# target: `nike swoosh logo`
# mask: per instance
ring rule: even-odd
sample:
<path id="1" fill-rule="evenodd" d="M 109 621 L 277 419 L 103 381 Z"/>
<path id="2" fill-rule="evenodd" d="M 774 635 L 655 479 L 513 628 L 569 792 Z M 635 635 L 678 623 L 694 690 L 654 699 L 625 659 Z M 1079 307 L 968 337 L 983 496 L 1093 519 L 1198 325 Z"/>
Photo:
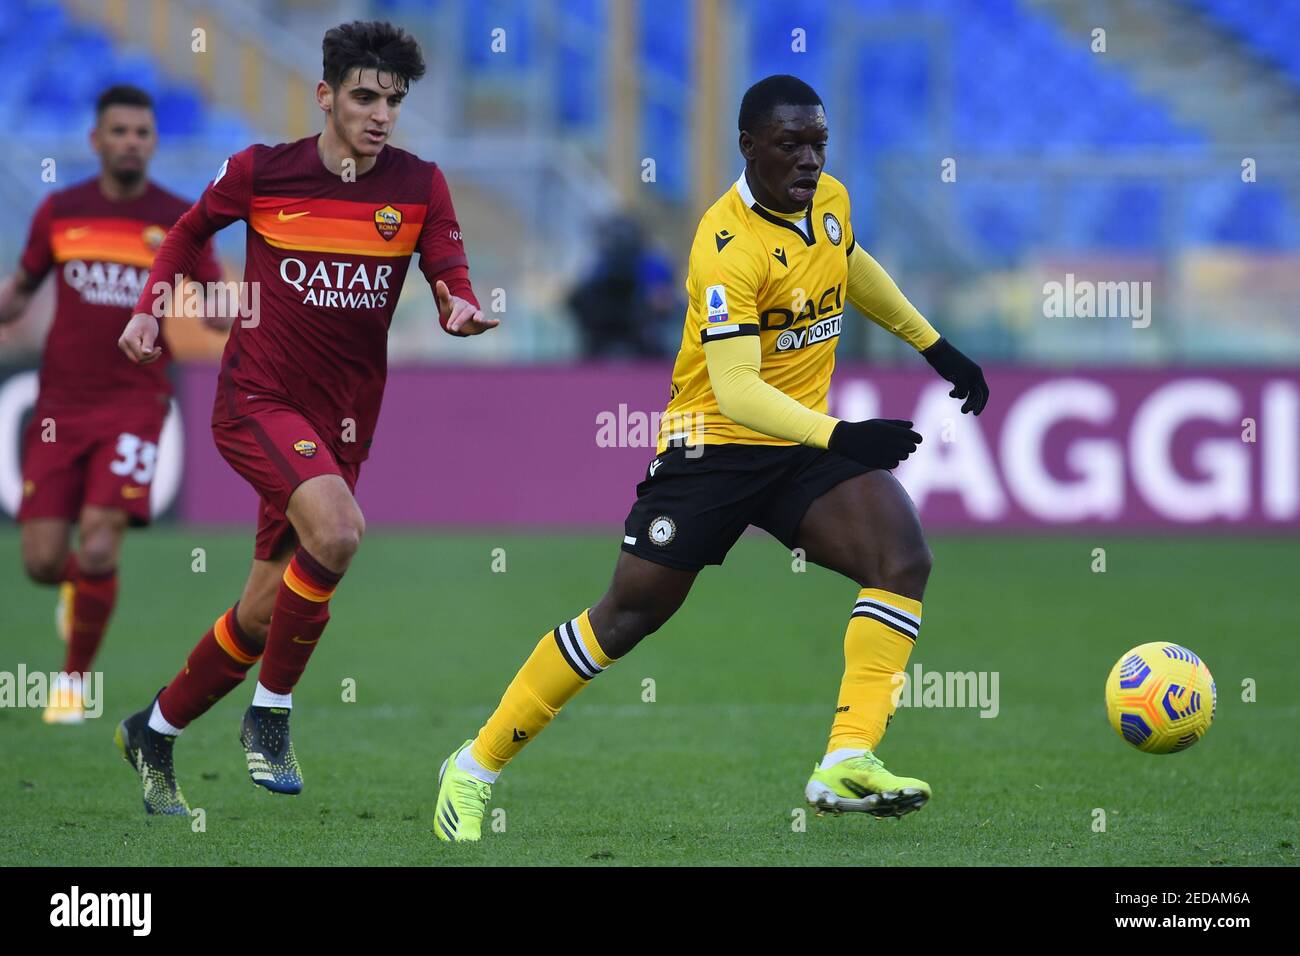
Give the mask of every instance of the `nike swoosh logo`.
<path id="1" fill-rule="evenodd" d="M 71 239 L 78 239 L 83 237 L 90 232 L 90 227 L 76 227 L 74 228 L 70 228 L 65 231 L 66 238 Z"/>
<path id="2" fill-rule="evenodd" d="M 310 215 L 310 211 L 306 211 L 292 214 L 286 214 L 282 208 L 278 213 L 277 217 L 280 222 L 285 222 L 305 216 Z"/>
<path id="3" fill-rule="evenodd" d="M 304 640 L 297 636 L 293 636 L 291 640 L 295 643 L 306 645 L 311 645 L 316 643 L 319 639 L 311 640 Z"/>
<path id="4" fill-rule="evenodd" d="M 657 459 L 652 462 L 649 468 L 649 473 L 652 478 L 662 463 L 662 460 Z"/>

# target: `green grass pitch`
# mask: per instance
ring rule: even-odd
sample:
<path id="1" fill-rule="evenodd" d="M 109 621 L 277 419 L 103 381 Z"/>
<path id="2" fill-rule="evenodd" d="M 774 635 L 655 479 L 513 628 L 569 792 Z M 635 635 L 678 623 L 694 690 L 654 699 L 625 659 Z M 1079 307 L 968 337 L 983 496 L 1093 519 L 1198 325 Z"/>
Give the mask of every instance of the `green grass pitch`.
<path id="1" fill-rule="evenodd" d="M 539 635 L 594 601 L 607 586 L 618 536 L 370 533 L 332 606 L 333 620 L 295 696 L 294 735 L 307 786 L 300 797 L 273 796 L 250 784 L 236 734 L 251 680 L 193 726 L 177 744 L 177 768 L 188 800 L 205 811 L 206 831 L 194 833 L 190 821 L 144 817 L 137 780 L 111 744 L 116 720 L 147 703 L 241 586 L 251 552 L 251 533 L 162 527 L 128 537 L 118 610 L 99 662 L 105 676 L 105 714 L 79 727 L 45 727 L 33 709 L 0 708 L 0 818 L 5 822 L 0 864 L 456 865 L 553 864 L 1296 865 L 1299 764 L 1295 577 L 1300 545 L 1283 539 L 1087 537 L 1038 539 L 975 537 L 939 538 L 920 643 L 912 659 L 928 670 L 998 671 L 1001 712 L 985 720 L 973 709 L 901 709 L 880 752 L 892 769 L 929 779 L 936 796 L 924 810 L 899 821 L 801 815 L 803 785 L 824 744 L 841 672 L 841 641 L 856 586 L 816 567 L 795 574 L 788 553 L 763 534 L 745 537 L 722 569 L 707 569 L 679 616 L 591 685 L 511 767 L 494 791 L 505 832 L 488 832 L 479 846 L 447 846 L 431 833 L 436 771 L 448 751 L 474 733 Z M 1152 757 L 1130 749 L 1108 726 L 1101 701 L 1106 674 L 1123 650 L 1158 638 L 1185 643 L 1205 658 L 1218 682 L 1218 717 L 1206 739 L 1182 754 Z M 18 570 L 18 537 L 11 527 L 0 535 L 8 566 L 0 578 L 0 670 L 57 668 L 62 652 L 51 627 L 54 592 L 29 585 Z M 1090 571 L 1095 547 L 1106 548 L 1106 573 Z M 190 570 L 195 547 L 206 548 L 206 573 Z M 505 548 L 506 573 L 492 572 L 493 548 Z M 1242 702 L 1245 679 L 1256 681 L 1256 702 Z M 342 700 L 346 679 L 356 681 L 356 702 Z M 1106 812 L 1105 832 L 1093 831 L 1098 807 Z M 654 702 L 643 702 L 645 679 L 654 680 Z"/>

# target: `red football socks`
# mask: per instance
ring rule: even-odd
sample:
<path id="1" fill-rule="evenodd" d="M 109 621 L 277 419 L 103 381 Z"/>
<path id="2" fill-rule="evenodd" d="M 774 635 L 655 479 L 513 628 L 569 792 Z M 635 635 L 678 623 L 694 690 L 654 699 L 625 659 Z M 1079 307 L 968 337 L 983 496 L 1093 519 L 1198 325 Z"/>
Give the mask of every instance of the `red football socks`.
<path id="1" fill-rule="evenodd" d="M 243 681 L 248 671 L 260 655 L 259 649 L 241 629 L 236 616 L 237 605 L 223 614 L 206 633 L 191 652 L 184 667 L 161 693 L 158 702 L 163 718 L 174 727 L 182 728 L 206 711 Z"/>
<path id="2" fill-rule="evenodd" d="M 274 694 L 290 694 L 305 669 L 308 661 L 329 620 L 328 602 L 342 575 L 323 566 L 300 546 L 286 569 L 279 588 L 267 638 L 266 649 L 259 676 L 259 683 Z"/>
<path id="3" fill-rule="evenodd" d="M 68 563 L 73 575 L 68 578 L 74 585 L 69 639 L 63 670 L 68 673 L 81 673 L 89 671 L 102 641 L 115 604 L 117 592 L 117 573 L 115 568 L 105 572 L 92 573 L 77 569 L 74 560 L 70 558 Z"/>

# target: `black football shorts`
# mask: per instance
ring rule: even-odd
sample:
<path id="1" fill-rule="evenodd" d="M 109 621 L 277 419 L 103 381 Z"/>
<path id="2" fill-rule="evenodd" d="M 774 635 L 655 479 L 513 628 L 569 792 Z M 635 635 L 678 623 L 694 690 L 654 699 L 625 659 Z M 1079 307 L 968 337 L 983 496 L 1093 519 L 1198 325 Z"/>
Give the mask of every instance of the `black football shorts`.
<path id="1" fill-rule="evenodd" d="M 751 525 L 763 528 L 792 550 L 803 516 L 813 501 L 840 483 L 872 469 L 833 452 L 800 445 L 774 446 L 737 444 L 667 448 L 649 464 L 645 479 L 637 485 L 637 499 L 625 521 L 624 551 L 661 565 L 695 572 L 710 564 L 720 565 L 745 529 Z"/>

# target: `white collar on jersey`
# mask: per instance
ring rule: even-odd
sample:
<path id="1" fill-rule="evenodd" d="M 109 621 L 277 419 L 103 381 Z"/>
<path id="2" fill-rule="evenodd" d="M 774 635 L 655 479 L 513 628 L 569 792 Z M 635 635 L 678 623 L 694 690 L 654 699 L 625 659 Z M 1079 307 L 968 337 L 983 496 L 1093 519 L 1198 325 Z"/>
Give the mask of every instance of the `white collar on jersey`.
<path id="1" fill-rule="evenodd" d="M 791 220 L 780 217 L 763 207 L 755 199 L 747 182 L 743 168 L 735 184 L 735 188 L 745 205 L 750 208 L 771 220 L 778 218 L 784 223 L 795 229 L 804 236 L 806 242 L 810 239 L 808 229 L 810 223 L 810 216 L 806 216 L 800 220 Z"/>

